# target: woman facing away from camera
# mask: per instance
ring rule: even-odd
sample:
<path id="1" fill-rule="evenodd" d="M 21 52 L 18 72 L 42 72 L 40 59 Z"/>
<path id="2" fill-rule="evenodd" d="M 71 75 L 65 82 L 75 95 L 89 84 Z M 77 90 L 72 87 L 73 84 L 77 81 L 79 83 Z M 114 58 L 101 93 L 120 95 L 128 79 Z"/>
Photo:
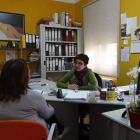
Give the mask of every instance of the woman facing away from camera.
<path id="1" fill-rule="evenodd" d="M 49 131 L 49 126 L 53 123 L 57 123 L 58 127 L 58 132 L 59 138 L 62 138 L 64 134 L 68 131 L 68 128 L 66 129 L 57 121 L 54 115 L 54 111 L 55 112 L 53 107 L 48 107 L 48 106 L 44 98 L 41 94 L 36 91 L 35 91 L 28 87 L 28 85 L 30 78 L 30 71 L 28 66 L 25 60 L 21 59 L 12 59 L 8 61 L 7 61 L 4 66 L 1 73 L 0 78 L 0 120 L 29 120 L 36 121 L 42 123 L 46 128 L 48 133 Z"/>
<path id="2" fill-rule="evenodd" d="M 79 54 L 75 57 L 74 62 L 74 70 L 69 71 L 69 72 L 57 82 L 57 87 L 62 88 L 66 88 L 74 90 L 76 89 L 83 90 L 95 90 L 98 85 L 98 84 L 97 80 L 92 70 L 87 67 L 88 61 L 89 61 L 89 57 L 87 55 L 83 54 Z"/>

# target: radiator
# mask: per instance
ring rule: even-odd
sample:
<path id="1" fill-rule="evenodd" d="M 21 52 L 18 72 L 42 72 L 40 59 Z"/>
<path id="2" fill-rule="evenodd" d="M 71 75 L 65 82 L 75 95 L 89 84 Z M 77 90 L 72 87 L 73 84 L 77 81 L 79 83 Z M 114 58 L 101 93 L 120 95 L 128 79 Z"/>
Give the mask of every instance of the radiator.
<path id="1" fill-rule="evenodd" d="M 112 80 L 114 79 L 102 78 L 102 84 L 103 88 L 107 88 L 105 84 L 105 83 L 110 81 L 110 80 L 114 81 Z"/>

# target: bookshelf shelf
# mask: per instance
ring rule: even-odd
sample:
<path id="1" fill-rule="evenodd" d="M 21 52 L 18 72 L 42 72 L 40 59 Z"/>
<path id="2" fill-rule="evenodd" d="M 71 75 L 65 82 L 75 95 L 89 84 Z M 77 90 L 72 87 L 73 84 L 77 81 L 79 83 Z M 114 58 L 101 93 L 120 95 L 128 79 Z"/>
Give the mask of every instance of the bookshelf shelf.
<path id="1" fill-rule="evenodd" d="M 53 73 L 62 72 L 67 72 L 71 70 L 62 70 L 60 71 L 46 71 L 47 73 L 52 72 L 50 73 L 55 72 Z"/>
<path id="2" fill-rule="evenodd" d="M 64 41 L 44 41 L 47 43 L 64 43 L 65 44 L 67 43 L 70 44 L 68 43 L 75 44 L 78 42 L 74 42 Z"/>

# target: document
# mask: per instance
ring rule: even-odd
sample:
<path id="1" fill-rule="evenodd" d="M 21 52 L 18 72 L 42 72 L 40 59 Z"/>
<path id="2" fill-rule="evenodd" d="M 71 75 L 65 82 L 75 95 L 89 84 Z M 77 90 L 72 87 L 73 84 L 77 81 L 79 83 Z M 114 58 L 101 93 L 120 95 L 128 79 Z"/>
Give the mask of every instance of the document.
<path id="1" fill-rule="evenodd" d="M 89 92 L 90 91 L 80 91 L 76 92 L 73 90 L 66 89 L 62 89 L 62 93 L 65 94 L 66 94 L 64 98 L 64 100 L 86 100 L 88 96 Z"/>
<path id="2" fill-rule="evenodd" d="M 35 90 L 32 91 L 35 91 L 41 94 L 46 94 L 48 93 L 40 90 L 33 89 Z"/>
<path id="3" fill-rule="evenodd" d="M 37 81 L 30 81 L 28 84 L 28 86 L 38 85 L 42 85 L 44 83 Z"/>
<path id="4" fill-rule="evenodd" d="M 130 47 L 121 47 L 121 61 L 125 62 L 129 62 L 129 51 Z"/>
<path id="5" fill-rule="evenodd" d="M 124 14 L 121 14 L 121 24 L 126 24 L 127 22 L 127 17 L 126 13 L 122 13 Z"/>
<path id="6" fill-rule="evenodd" d="M 131 34 L 131 28 L 136 28 L 137 26 L 137 15 L 136 17 L 128 18 L 127 19 L 126 33 L 127 34 Z"/>
<path id="7" fill-rule="evenodd" d="M 131 43 L 131 46 L 130 53 L 140 53 L 140 43 Z"/>

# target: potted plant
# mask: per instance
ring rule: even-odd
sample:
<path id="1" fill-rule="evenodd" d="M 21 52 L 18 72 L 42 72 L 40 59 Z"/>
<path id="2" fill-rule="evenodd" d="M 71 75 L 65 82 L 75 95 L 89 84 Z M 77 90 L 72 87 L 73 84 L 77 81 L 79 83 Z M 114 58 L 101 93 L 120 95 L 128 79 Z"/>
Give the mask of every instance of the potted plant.
<path id="1" fill-rule="evenodd" d="M 136 94 L 135 87 L 135 80 L 138 76 L 139 71 L 140 73 L 140 68 L 137 69 L 137 67 L 135 67 L 131 70 L 129 71 L 131 72 L 127 72 L 127 75 L 129 75 L 134 78 L 134 102 L 132 102 L 130 103 L 130 107 L 128 111 L 129 111 L 129 115 L 131 127 L 135 128 L 136 129 L 140 129 L 140 120 L 139 122 L 140 118 L 140 106 L 138 105 L 137 104 L 135 100 L 135 94 L 136 96 L 135 92 Z"/>

